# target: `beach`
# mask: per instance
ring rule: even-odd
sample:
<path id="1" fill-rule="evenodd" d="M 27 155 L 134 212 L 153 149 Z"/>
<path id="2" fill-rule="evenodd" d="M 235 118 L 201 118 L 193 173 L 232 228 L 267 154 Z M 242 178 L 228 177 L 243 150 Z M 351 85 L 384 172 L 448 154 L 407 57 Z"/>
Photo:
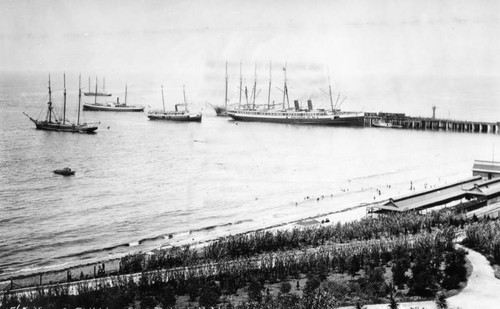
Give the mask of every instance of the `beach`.
<path id="1" fill-rule="evenodd" d="M 315 196 L 305 196 L 303 200 L 290 204 L 290 208 L 295 211 L 295 219 L 287 222 L 279 222 L 269 226 L 256 226 L 248 230 L 228 229 L 215 227 L 196 232 L 188 232 L 159 239 L 153 240 L 149 243 L 149 251 L 133 251 L 132 253 L 148 254 L 157 250 L 168 250 L 173 247 L 189 246 L 200 251 L 210 242 L 229 235 L 252 233 L 262 231 L 287 230 L 309 226 L 332 225 L 357 220 L 367 215 L 367 207 L 382 203 L 387 199 L 423 191 L 429 188 L 447 183 L 449 181 L 438 182 L 431 184 L 428 179 L 411 181 L 411 186 L 406 182 L 399 184 L 389 184 L 382 188 L 361 188 L 357 190 L 347 187 L 341 189 L 339 194 Z M 19 287 L 24 287 L 67 282 L 69 273 L 70 281 L 97 278 L 101 267 L 106 275 L 117 274 L 120 268 L 120 258 L 111 256 L 109 258 L 82 264 L 77 264 L 71 267 L 56 268 L 44 272 L 26 273 L 19 277 L 0 282 L 0 289 L 12 283 Z M 342 205 L 334 207 L 336 210 L 306 217 L 300 217 L 300 208 L 315 206 L 319 204 L 333 205 Z M 323 205 L 321 209 L 327 209 Z"/>

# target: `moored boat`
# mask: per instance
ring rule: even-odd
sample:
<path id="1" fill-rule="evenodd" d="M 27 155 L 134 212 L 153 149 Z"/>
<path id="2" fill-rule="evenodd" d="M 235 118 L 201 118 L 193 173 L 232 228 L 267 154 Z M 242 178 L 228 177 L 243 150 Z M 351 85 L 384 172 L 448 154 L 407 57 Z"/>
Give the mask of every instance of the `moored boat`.
<path id="1" fill-rule="evenodd" d="M 283 101 L 281 109 L 271 108 L 270 103 L 269 94 L 267 108 L 255 109 L 255 102 L 250 106 L 228 110 L 227 113 L 232 119 L 239 121 L 281 123 L 293 124 L 345 126 L 364 126 L 364 112 L 345 112 L 340 110 L 339 107 L 342 103 L 338 104 L 338 98 L 334 107 L 331 91 L 331 86 L 329 93 L 331 106 L 331 110 L 321 109 L 313 109 L 312 101 L 308 100 L 308 108 L 301 108 L 297 100 L 294 101 L 294 108 L 290 108 L 289 104 L 287 83 L 286 82 L 286 66 L 284 69 L 285 75 L 283 93 Z M 288 107 L 285 109 L 285 102 L 288 102 Z M 269 93 L 270 93 L 271 86 L 269 84 Z"/>
<path id="2" fill-rule="evenodd" d="M 74 175 L 76 171 L 75 171 L 68 167 L 65 167 L 65 168 L 53 170 L 53 173 L 61 175 L 66 176 Z"/>
<path id="3" fill-rule="evenodd" d="M 109 96 L 113 95 L 110 93 L 106 93 L 105 90 L 105 80 L 103 77 L 103 90 L 102 92 L 98 92 L 97 89 L 97 77 L 96 80 L 96 88 L 94 92 L 93 93 L 90 89 L 90 76 L 89 78 L 89 91 L 84 93 L 85 96 Z"/>
<path id="4" fill-rule="evenodd" d="M 303 110 L 299 109 L 295 110 L 286 109 L 282 110 L 262 110 L 241 109 L 237 110 L 229 110 L 228 115 L 235 120 L 240 121 L 261 122 L 297 124 L 316 125 L 328 125 L 351 126 L 364 126 L 364 113 L 360 112 L 342 112 L 340 111 L 332 112 L 324 110 Z"/>
<path id="5" fill-rule="evenodd" d="M 210 107 L 213 108 L 216 114 L 216 116 L 222 117 L 226 117 L 228 116 L 227 112 L 228 106 L 228 79 L 227 64 L 227 60 L 226 62 L 226 66 L 225 85 L 225 101 L 224 105 L 213 105 L 209 104 Z"/>
<path id="6" fill-rule="evenodd" d="M 48 85 L 49 93 L 49 99 L 47 111 L 46 115 L 45 120 L 40 120 L 32 118 L 28 114 L 24 113 L 31 121 L 35 123 L 36 129 L 50 131 L 55 131 L 77 133 L 94 133 L 98 128 L 97 124 L 80 123 L 80 112 L 81 94 L 81 90 L 79 86 L 79 94 L 78 115 L 77 124 L 69 122 L 66 118 L 66 97 L 65 76 L 64 79 L 64 96 L 63 115 L 61 119 L 56 116 L 53 109 L 52 102 L 51 94 L 50 75 L 49 78 L 49 87 Z"/>
<path id="7" fill-rule="evenodd" d="M 202 118 L 202 113 L 190 113 L 187 107 L 188 105 L 186 101 L 185 95 L 185 91 L 183 88 L 184 98 L 184 103 L 178 104 L 175 105 L 175 110 L 171 111 L 166 111 L 165 108 L 163 89 L 162 85 L 162 96 L 163 110 L 153 110 L 148 112 L 148 118 L 151 120 L 163 120 L 167 121 L 190 122 L 201 122 Z M 179 108 L 184 106 L 184 109 Z"/>
<path id="8" fill-rule="evenodd" d="M 95 97 L 94 103 L 83 103 L 83 110 L 90 111 L 104 111 L 127 112 L 140 112 L 144 111 L 145 106 L 137 105 L 127 105 L 127 85 L 125 88 L 125 103 L 120 103 L 118 96 L 116 102 L 98 103 L 97 100 L 97 95 L 93 96 Z M 97 93 L 97 88 L 96 91 Z"/>

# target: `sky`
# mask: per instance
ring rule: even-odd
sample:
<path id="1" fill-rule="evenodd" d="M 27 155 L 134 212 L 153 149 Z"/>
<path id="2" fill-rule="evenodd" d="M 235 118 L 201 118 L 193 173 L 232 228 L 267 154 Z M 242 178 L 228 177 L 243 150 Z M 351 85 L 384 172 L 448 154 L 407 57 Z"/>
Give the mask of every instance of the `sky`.
<path id="1" fill-rule="evenodd" d="M 428 105 L 421 108 L 427 111 L 432 104 L 429 97 L 415 98 L 422 93 L 430 93 L 436 90 L 432 77 L 446 81 L 439 86 L 444 95 L 445 105 L 457 99 L 447 94 L 464 88 L 453 81 L 462 78 L 500 78 L 500 0 L 360 0 L 302 1 L 296 0 L 256 1 L 190 0 L 181 1 L 137 0 L 0 0 L 0 72 L 81 72 L 106 77 L 106 84 L 121 77 L 130 82 L 130 75 L 140 75 L 156 84 L 177 81 L 182 85 L 187 80 L 199 88 L 216 79 L 219 83 L 217 96 L 223 96 L 224 64 L 228 61 L 231 80 L 236 82 L 241 61 L 246 82 L 250 84 L 256 65 L 261 83 L 269 76 L 269 62 L 273 64 L 273 80 L 282 79 L 282 67 L 287 65 L 290 79 L 296 78 L 295 89 L 301 99 L 310 96 L 310 89 L 301 92 L 298 85 L 306 78 L 321 81 L 323 87 L 328 75 L 353 95 L 358 95 L 359 101 L 378 100 L 390 91 L 393 106 L 403 99 L 409 104 L 423 102 Z M 475 88 L 490 94 L 497 95 L 499 87 L 493 83 Z M 428 77 L 426 86 L 413 81 Z M 348 79 L 357 79 L 355 87 L 349 85 Z M 360 103 L 357 108 L 366 108 Z"/>
<path id="2" fill-rule="evenodd" d="M 304 1 L 291 0 L 265 1 L 208 1 L 204 0 L 170 1 L 145 0 L 141 1 L 1 0 L 0 5 L 0 71 L 13 71 L 84 70 L 91 71 L 136 72 L 140 73 L 182 67 L 188 70 L 195 70 L 208 62 L 243 61 L 306 63 L 324 65 L 341 74 L 360 75 L 365 74 L 498 75 L 500 71 L 500 41 L 498 35 L 500 28 L 500 1 L 426 0 L 374 0 Z"/>

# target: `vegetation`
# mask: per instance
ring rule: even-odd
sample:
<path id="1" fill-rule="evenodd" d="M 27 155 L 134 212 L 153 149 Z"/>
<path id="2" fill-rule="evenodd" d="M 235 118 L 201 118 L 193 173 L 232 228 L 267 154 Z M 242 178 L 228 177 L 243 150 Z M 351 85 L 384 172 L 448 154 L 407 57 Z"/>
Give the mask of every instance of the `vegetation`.
<path id="1" fill-rule="evenodd" d="M 327 308 L 350 305 L 359 307 L 363 304 L 384 302 L 396 306 L 399 301 L 406 299 L 434 299 L 439 290 L 456 288 L 460 282 L 465 280 L 465 252 L 454 247 L 457 228 L 467 223 L 461 217 L 445 211 L 423 215 L 412 213 L 376 218 L 367 218 L 355 222 L 307 229 L 271 232 L 265 231 L 222 238 L 210 244 L 203 251 L 196 251 L 187 246 L 167 251 L 159 251 L 147 260 L 143 255 L 130 255 L 121 260 L 121 273 L 142 272 L 139 276 L 118 276 L 111 281 L 103 278 L 98 289 L 82 285 L 78 288 L 77 295 L 70 295 L 69 291 L 59 287 L 39 291 L 32 295 L 19 298 L 9 294 L 2 298 L 2 306 L 41 306 L 45 308 L 105 307 L 112 308 L 124 308 L 137 302 L 143 308 L 152 308 L 158 305 L 167 308 L 178 305 L 179 298 L 184 297 L 192 304 L 208 307 L 227 301 L 229 295 L 238 295 L 245 298 L 241 302 L 231 304 L 242 308 Z M 347 279 L 340 281 L 330 279 L 332 274 L 343 274 Z M 299 283 L 307 273 L 307 282 Z M 272 286 L 276 287 L 273 293 L 269 290 Z"/>
<path id="2" fill-rule="evenodd" d="M 482 221 L 478 221 L 468 226 L 465 231 L 465 239 L 463 240 L 463 244 L 468 247 L 478 251 L 486 255 L 493 264 L 500 264 L 500 221 L 492 221 L 487 218 Z"/>

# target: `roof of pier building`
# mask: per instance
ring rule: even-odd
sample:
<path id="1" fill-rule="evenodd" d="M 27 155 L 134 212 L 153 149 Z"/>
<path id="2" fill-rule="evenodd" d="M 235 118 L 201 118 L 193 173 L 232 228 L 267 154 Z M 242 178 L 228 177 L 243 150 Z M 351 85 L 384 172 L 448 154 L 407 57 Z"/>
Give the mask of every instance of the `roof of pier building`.
<path id="1" fill-rule="evenodd" d="M 500 178 L 492 178 L 494 179 L 487 180 L 483 180 L 479 182 L 473 184 L 463 188 L 466 190 L 470 193 L 472 193 L 488 197 L 494 197 L 500 194 Z"/>
<path id="2" fill-rule="evenodd" d="M 475 160 L 474 163 L 472 170 L 474 172 L 472 173 L 477 172 L 489 173 L 500 174 L 500 162 L 490 161 L 479 160 Z"/>
<path id="3" fill-rule="evenodd" d="M 423 191 L 413 194 L 389 200 L 382 204 L 371 207 L 370 210 L 374 212 L 401 212 L 415 210 L 420 210 L 444 204 L 464 198 L 485 197 L 500 195 L 500 178 L 496 178 L 489 180 L 482 180 L 481 176 L 477 176 L 468 179 Z"/>

